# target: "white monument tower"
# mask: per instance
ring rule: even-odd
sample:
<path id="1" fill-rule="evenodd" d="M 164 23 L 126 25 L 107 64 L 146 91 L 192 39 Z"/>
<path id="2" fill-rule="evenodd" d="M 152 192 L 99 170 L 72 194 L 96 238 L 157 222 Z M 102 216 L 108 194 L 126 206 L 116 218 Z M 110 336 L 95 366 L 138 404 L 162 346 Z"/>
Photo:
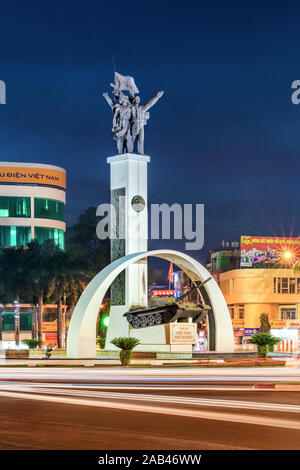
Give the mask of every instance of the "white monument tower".
<path id="1" fill-rule="evenodd" d="M 141 340 L 135 350 L 158 353 L 184 353 L 192 354 L 192 345 L 195 341 L 196 319 L 205 312 L 208 316 L 211 348 L 217 352 L 234 352 L 234 339 L 231 319 L 225 300 L 219 287 L 208 271 L 195 260 L 186 254 L 170 250 L 156 250 L 148 252 L 147 248 L 148 230 L 147 203 L 147 168 L 150 158 L 144 154 L 144 128 L 149 118 L 148 111 L 164 93 L 160 92 L 145 105 L 140 105 L 139 91 L 136 86 L 133 78 L 115 73 L 115 83 L 111 84 L 113 88 L 114 101 L 105 93 L 103 94 L 113 113 L 113 127 L 114 137 L 117 142 L 118 154 L 107 159 L 110 166 L 111 196 L 111 203 L 114 209 L 111 214 L 111 263 L 98 273 L 88 284 L 76 305 L 70 323 L 67 341 L 67 356 L 75 358 L 96 358 L 96 323 L 99 312 L 99 307 L 108 289 L 111 288 L 111 309 L 105 349 L 109 350 L 116 349 L 110 342 L 113 338 L 123 336 L 132 336 Z M 141 324 L 143 314 L 138 322 L 141 327 L 134 325 L 131 312 L 126 320 L 124 313 L 134 306 L 145 312 L 148 294 L 147 277 L 147 256 L 156 256 L 175 263 L 182 270 L 187 273 L 203 297 L 203 305 L 196 306 L 196 314 L 188 309 L 184 318 L 189 318 L 188 322 L 169 322 L 161 315 L 157 313 L 149 314 L 145 325 Z M 135 143 L 138 150 L 134 154 Z"/>
<path id="2" fill-rule="evenodd" d="M 126 255 L 140 252 L 147 251 L 148 239 L 147 194 L 147 165 L 150 160 L 149 156 L 127 153 L 111 157 L 106 160 L 110 165 L 111 203 L 115 210 L 117 226 L 117 233 L 120 237 L 111 240 L 111 261 Z M 110 327 L 108 331 L 106 349 L 113 349 L 109 341 L 115 337 L 114 331 L 118 331 L 121 336 L 129 336 L 129 325 L 123 315 L 132 305 L 147 306 L 148 289 L 147 270 L 147 258 L 130 266 L 118 276 L 111 287 Z"/>
<path id="3" fill-rule="evenodd" d="M 114 234 L 111 238 L 111 262 L 119 258 L 130 254 L 147 251 L 148 245 L 147 179 L 147 167 L 151 157 L 144 155 L 144 128 L 149 118 L 148 109 L 156 103 L 164 92 L 160 92 L 145 105 L 141 106 L 139 96 L 134 96 L 139 92 L 132 77 L 121 75 L 115 72 L 115 83 L 112 84 L 115 101 L 110 98 L 107 93 L 103 94 L 113 112 L 113 127 L 114 137 L 117 142 L 118 155 L 110 157 L 106 160 L 110 165 L 110 177 L 111 203 L 115 210 L 115 219 L 112 223 Z M 115 336 L 130 336 L 129 325 L 123 314 L 133 306 L 147 306 L 148 290 L 147 267 L 147 259 L 145 258 L 128 267 L 125 271 L 121 273 L 111 286 L 111 299 L 110 322 L 106 340 L 106 349 L 115 349 L 110 342 Z M 135 331 L 135 337 L 146 336 L 152 336 L 150 330 L 142 335 Z M 138 153 L 133 153 L 136 141 Z M 122 92 L 127 91 L 129 96 Z M 156 338 L 158 332 L 156 327 Z"/>

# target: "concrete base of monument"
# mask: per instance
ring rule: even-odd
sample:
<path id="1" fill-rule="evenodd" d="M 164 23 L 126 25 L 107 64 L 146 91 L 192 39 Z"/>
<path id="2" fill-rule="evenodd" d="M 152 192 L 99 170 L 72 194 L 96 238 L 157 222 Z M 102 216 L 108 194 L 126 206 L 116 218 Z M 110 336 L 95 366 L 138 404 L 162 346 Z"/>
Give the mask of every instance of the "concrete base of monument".
<path id="1" fill-rule="evenodd" d="M 192 354 L 192 347 L 196 340 L 197 324 L 189 322 L 179 323 L 172 323 L 141 329 L 135 329 L 131 328 L 123 316 L 120 316 L 120 314 L 122 307 L 112 307 L 110 317 L 110 322 L 114 322 L 122 333 L 120 336 L 129 336 L 139 339 L 141 344 L 135 347 L 134 352 L 153 353 L 173 353 Z M 111 329 L 106 339 L 105 351 L 115 351 L 117 348 L 110 343 L 112 336 L 111 332 L 116 330 Z"/>
<path id="2" fill-rule="evenodd" d="M 128 310 L 128 306 L 111 306 L 110 310 L 109 323 L 109 327 L 107 331 L 105 346 L 105 351 L 118 351 L 119 349 L 111 343 L 111 340 L 117 337 L 124 337 L 133 336 L 129 332 L 129 325 L 123 314 L 125 312 Z"/>

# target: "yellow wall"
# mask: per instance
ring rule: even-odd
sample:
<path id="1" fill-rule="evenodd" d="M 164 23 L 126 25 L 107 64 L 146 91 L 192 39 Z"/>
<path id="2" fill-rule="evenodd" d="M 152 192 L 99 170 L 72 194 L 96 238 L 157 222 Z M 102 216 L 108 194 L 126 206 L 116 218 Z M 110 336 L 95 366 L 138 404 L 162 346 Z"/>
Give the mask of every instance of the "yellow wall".
<path id="1" fill-rule="evenodd" d="M 274 293 L 274 277 L 289 278 L 300 277 L 295 275 L 292 269 L 239 269 L 226 272 L 220 274 L 220 287 L 228 305 L 234 305 L 234 319 L 239 320 L 238 305 L 244 305 L 244 328 L 251 328 L 259 327 L 259 318 L 260 314 L 264 313 L 268 314 L 270 320 L 280 319 L 280 306 L 287 305 L 295 305 L 297 309 L 297 318 L 300 318 L 300 294 L 283 294 Z"/>

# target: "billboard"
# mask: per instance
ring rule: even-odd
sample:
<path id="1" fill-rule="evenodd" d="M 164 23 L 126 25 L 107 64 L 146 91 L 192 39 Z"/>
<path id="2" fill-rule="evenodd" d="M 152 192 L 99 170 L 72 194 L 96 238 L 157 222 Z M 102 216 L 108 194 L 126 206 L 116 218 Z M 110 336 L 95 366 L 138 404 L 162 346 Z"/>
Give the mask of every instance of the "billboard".
<path id="1" fill-rule="evenodd" d="M 291 266 L 296 260 L 300 259 L 300 238 L 284 237 L 245 236 L 241 236 L 241 267 L 252 267 L 258 265 L 269 267 L 286 266 Z"/>
<path id="2" fill-rule="evenodd" d="M 0 183 L 5 184 L 5 183 L 14 184 L 31 184 L 53 186 L 61 188 L 66 190 L 66 174 L 63 170 L 59 170 L 39 167 L 38 165 L 35 167 L 0 166 Z"/>

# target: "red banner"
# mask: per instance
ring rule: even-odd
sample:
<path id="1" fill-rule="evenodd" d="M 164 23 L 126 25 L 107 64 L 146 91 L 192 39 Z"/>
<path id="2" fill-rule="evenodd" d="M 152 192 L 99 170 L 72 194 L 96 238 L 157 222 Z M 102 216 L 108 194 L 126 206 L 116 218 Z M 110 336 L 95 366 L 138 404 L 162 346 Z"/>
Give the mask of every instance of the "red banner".
<path id="1" fill-rule="evenodd" d="M 300 258 L 300 238 L 284 237 L 273 237 L 251 236 L 241 236 L 241 267 L 251 267 L 256 264 L 265 265 L 280 265 L 288 267 Z"/>

